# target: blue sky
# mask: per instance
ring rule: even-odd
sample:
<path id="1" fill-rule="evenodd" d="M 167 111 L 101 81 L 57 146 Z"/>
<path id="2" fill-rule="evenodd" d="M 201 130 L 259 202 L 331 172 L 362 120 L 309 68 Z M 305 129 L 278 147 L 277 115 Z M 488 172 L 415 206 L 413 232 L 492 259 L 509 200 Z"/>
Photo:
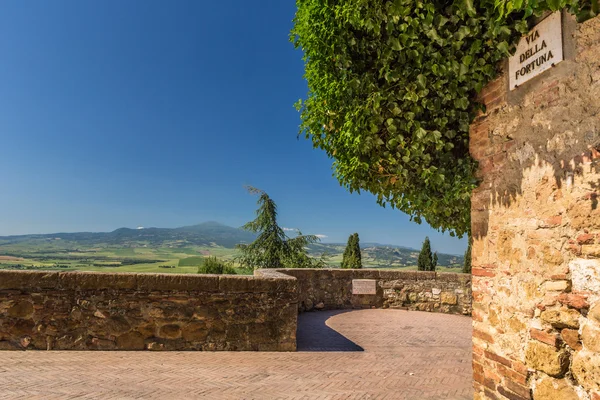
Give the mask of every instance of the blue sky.
<path id="1" fill-rule="evenodd" d="M 348 235 L 358 231 L 362 241 L 388 243 L 418 247 L 428 234 L 436 251 L 461 254 L 467 242 L 438 233 L 427 226 L 411 223 L 405 214 L 378 206 L 370 194 L 349 194 L 332 176 L 331 161 L 304 138 L 297 139 L 299 116 L 292 104 L 307 93 L 300 54 L 287 39 L 295 9 L 294 1 L 264 0 L 257 3 L 238 0 L 223 2 L 185 1 L 57 0 L 53 1 L 3 1 L 0 22 L 0 235 L 73 231 L 109 231 L 124 226 L 176 227 L 213 219 L 236 227 L 253 218 L 256 199 L 245 192 L 244 185 L 253 185 L 266 191 L 279 204 L 281 225 L 300 229 L 305 233 L 327 235 L 326 241 L 346 241 Z"/>

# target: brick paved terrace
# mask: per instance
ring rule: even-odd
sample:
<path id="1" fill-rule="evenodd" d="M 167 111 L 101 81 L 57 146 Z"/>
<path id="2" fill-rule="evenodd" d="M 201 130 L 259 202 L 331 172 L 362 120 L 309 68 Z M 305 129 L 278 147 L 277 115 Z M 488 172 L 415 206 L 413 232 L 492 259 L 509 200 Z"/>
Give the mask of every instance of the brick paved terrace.
<path id="1" fill-rule="evenodd" d="M 471 317 L 412 311 L 376 309 L 372 310 L 305 312 L 298 317 L 298 352 L 108 352 L 50 351 L 0 352 L 0 399 L 241 399 L 472 399 L 471 338 Z"/>

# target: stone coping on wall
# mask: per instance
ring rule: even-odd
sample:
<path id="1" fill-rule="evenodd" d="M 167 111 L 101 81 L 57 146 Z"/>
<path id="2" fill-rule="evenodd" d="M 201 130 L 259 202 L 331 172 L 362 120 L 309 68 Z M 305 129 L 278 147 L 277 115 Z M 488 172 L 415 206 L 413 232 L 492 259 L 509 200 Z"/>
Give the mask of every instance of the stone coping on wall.
<path id="1" fill-rule="evenodd" d="M 22 271 L 2 270 L 0 274 L 0 290 L 7 289 L 17 290 L 21 289 L 92 290 L 111 289 L 115 290 L 124 289 L 150 291 L 190 291 L 235 293 L 236 292 L 272 293 L 288 292 L 292 293 L 297 290 L 296 279 L 288 275 L 277 273 L 262 276 L 194 274 L 161 274 L 139 273 L 113 273 L 72 271 L 68 272 L 52 271 Z"/>
<path id="2" fill-rule="evenodd" d="M 286 269 L 259 269 L 254 272 L 255 276 L 266 277 L 287 277 L 291 276 L 296 277 L 300 274 L 318 273 L 321 274 L 329 274 L 333 277 L 339 276 L 350 277 L 357 279 L 375 279 L 416 281 L 435 280 L 446 282 L 463 282 L 467 283 L 471 281 L 471 275 L 462 273 L 431 271 L 409 271 L 395 270 L 373 269 L 351 269 L 329 268 L 288 268 Z"/>

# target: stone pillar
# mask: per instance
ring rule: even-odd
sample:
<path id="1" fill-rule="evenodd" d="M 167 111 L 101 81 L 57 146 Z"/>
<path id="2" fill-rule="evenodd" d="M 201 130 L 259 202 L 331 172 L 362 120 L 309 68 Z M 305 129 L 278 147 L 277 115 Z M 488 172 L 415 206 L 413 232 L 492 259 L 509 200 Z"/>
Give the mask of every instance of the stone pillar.
<path id="1" fill-rule="evenodd" d="M 479 161 L 479 176 L 481 183 L 472 195 L 473 349 L 475 399 L 600 399 L 600 17 L 577 25 L 569 15 L 563 15 L 565 61 L 509 93 L 506 73 L 488 85 L 480 96 L 488 110 L 472 124 L 470 138 L 472 156 Z"/>

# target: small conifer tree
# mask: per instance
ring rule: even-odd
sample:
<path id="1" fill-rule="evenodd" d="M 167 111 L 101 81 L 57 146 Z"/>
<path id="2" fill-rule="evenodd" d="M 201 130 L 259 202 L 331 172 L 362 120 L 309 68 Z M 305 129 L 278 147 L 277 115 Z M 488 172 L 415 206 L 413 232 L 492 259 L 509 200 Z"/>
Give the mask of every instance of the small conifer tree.
<path id="1" fill-rule="evenodd" d="M 431 271 L 435 271 L 438 263 L 438 256 L 436 251 L 433 255 L 432 264 L 432 266 Z"/>
<path id="2" fill-rule="evenodd" d="M 469 237 L 468 246 L 465 252 L 464 257 L 463 273 L 466 273 L 471 274 L 471 251 L 472 241 Z"/>
<path id="3" fill-rule="evenodd" d="M 316 268 L 325 266 L 324 256 L 319 259 L 308 256 L 307 246 L 321 240 L 315 235 L 303 235 L 299 230 L 296 237 L 291 238 L 286 235 L 283 229 L 277 224 L 277 204 L 263 191 L 253 187 L 247 187 L 249 193 L 260 196 L 257 202 L 256 219 L 245 224 L 242 229 L 258 234 L 256 240 L 249 244 L 240 244 L 236 246 L 240 251 L 240 256 L 236 258 L 242 268 Z"/>
<path id="4" fill-rule="evenodd" d="M 341 268 L 348 269 L 357 269 L 362 268 L 362 259 L 360 250 L 359 237 L 357 232 L 349 236 L 346 248 L 343 254 L 343 260 L 342 258 Z"/>
<path id="5" fill-rule="evenodd" d="M 432 270 L 433 258 L 431 250 L 431 246 L 430 241 L 428 237 L 426 237 L 423 243 L 421 251 L 418 258 L 418 271 L 428 271 Z"/>

